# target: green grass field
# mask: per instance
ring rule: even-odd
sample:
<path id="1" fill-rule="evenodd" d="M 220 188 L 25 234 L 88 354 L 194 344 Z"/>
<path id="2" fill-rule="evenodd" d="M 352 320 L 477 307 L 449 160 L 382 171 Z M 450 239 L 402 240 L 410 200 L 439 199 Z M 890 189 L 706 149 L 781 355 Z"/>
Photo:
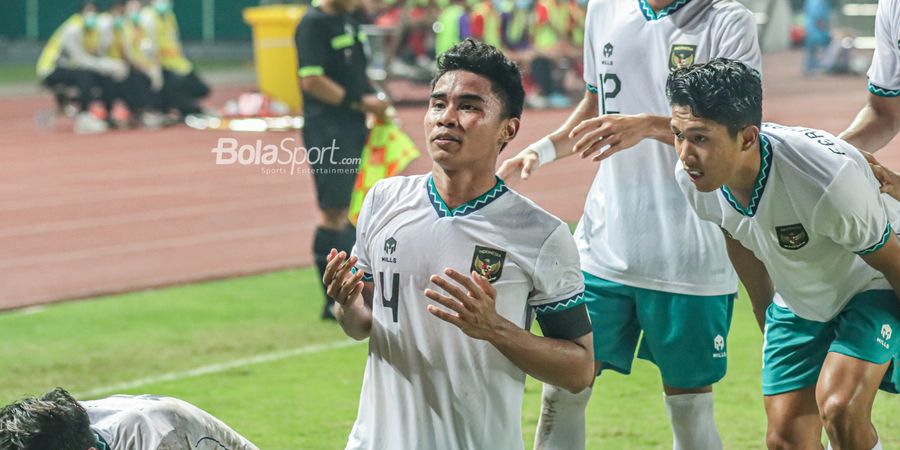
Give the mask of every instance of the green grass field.
<path id="1" fill-rule="evenodd" d="M 6 403 L 21 396 L 36 394 L 60 385 L 85 399 L 101 397 L 112 393 L 152 393 L 180 397 L 211 412 L 266 450 L 342 449 L 355 416 L 366 355 L 366 344 L 346 340 L 336 325 L 318 320 L 321 297 L 312 268 L 87 300 L 0 314 L 0 402 Z M 588 412 L 588 448 L 627 449 L 671 449 L 671 440 L 656 367 L 638 360 L 632 375 L 605 374 L 598 382 Z M 765 418 L 759 391 L 760 337 L 746 301 L 739 301 L 729 342 L 729 375 L 716 387 L 718 423 L 727 449 L 764 449 Z M 881 394 L 876 402 L 875 419 L 885 448 L 900 448 L 900 399 Z M 523 409 L 525 441 L 529 449 L 539 410 L 540 383 L 529 379 Z M 186 371 L 236 361 L 229 370 L 213 367 L 202 375 Z M 256 357 L 270 360 L 248 365 L 245 359 Z"/>

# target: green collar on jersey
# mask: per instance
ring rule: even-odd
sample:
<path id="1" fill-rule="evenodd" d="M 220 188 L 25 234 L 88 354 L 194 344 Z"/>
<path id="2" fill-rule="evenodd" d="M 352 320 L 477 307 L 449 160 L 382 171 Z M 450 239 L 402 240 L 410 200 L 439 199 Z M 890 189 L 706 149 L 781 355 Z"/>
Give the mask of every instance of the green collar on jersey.
<path id="1" fill-rule="evenodd" d="M 641 11 L 646 20 L 651 21 L 658 20 L 673 14 L 691 1 L 692 0 L 675 0 L 675 1 L 658 12 L 655 12 L 651 6 L 647 2 L 647 0 L 637 0 Z"/>
<path id="2" fill-rule="evenodd" d="M 95 442 L 94 447 L 98 450 L 112 450 L 112 448 L 98 432 L 92 429 L 92 431 L 95 437 Z"/>
<path id="3" fill-rule="evenodd" d="M 509 190 L 503 180 L 496 176 L 496 184 L 489 190 L 476 198 L 465 203 L 453 209 L 449 208 L 439 194 L 434 184 L 433 177 L 429 175 L 427 183 L 427 188 L 429 199 L 439 217 L 449 217 L 465 216 L 482 208 L 496 199 Z"/>
<path id="4" fill-rule="evenodd" d="M 743 215 L 750 217 L 755 215 L 769 176 L 771 170 L 773 155 L 771 145 L 768 139 L 763 133 L 759 134 L 761 163 L 759 173 L 756 179 L 749 204 L 746 208 L 742 206 L 734 196 L 727 185 L 723 185 L 720 190 L 725 198 L 733 208 Z"/>

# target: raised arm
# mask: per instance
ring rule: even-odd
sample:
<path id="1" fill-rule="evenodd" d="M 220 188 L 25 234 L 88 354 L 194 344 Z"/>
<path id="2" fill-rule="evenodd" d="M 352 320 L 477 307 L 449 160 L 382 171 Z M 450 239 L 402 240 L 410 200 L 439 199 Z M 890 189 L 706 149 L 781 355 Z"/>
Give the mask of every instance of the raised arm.
<path id="1" fill-rule="evenodd" d="M 598 109 L 598 94 L 586 89 L 584 97 L 559 128 L 547 136 L 529 145 L 515 156 L 503 162 L 497 172 L 499 177 L 507 180 L 511 177 L 518 176 L 524 180 L 528 178 L 539 166 L 546 164 L 556 159 L 567 157 L 573 154 L 572 150 L 577 141 L 569 135 L 580 123 L 596 116 Z"/>
<path id="2" fill-rule="evenodd" d="M 900 129 L 900 96 L 889 97 L 881 96 L 869 93 L 867 103 L 859 112 L 849 127 L 838 136 L 859 149 L 874 153 L 887 145 Z"/>

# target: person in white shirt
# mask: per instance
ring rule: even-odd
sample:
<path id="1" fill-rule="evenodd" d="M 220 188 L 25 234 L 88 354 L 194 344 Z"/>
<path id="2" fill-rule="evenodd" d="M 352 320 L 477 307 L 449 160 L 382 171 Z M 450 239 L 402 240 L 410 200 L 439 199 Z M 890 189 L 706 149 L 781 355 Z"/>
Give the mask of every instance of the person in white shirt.
<path id="1" fill-rule="evenodd" d="M 762 63 L 753 13 L 734 0 L 594 0 L 588 4 L 584 43 L 585 98 L 559 129 L 503 163 L 498 173 L 504 179 L 518 175 L 525 179 L 539 166 L 572 154 L 602 162 L 587 196 L 582 217 L 575 233 L 586 281 L 585 294 L 594 329 L 594 347 L 597 372 L 608 370 L 629 374 L 637 347 L 638 357 L 653 362 L 660 371 L 675 449 L 721 450 L 722 445 L 714 418 L 712 385 L 724 377 L 727 365 L 727 340 L 737 280 L 724 252 L 721 235 L 715 227 L 698 219 L 680 195 L 670 168 L 675 163 L 664 88 L 665 78 L 674 68 L 719 57 L 737 58 L 758 69 Z M 543 410 L 535 439 L 535 448 L 571 450 L 585 447 L 584 412 L 592 391 L 574 396 L 552 386 L 545 386 Z"/>
<path id="2" fill-rule="evenodd" d="M 762 90 L 758 72 L 735 60 L 719 59 L 675 71 L 667 81 L 667 95 L 672 106 L 671 125 L 680 162 L 676 170 L 677 183 L 700 218 L 719 226 L 725 233 L 729 256 L 748 292 L 764 335 L 762 384 L 768 420 L 767 443 L 770 449 L 819 448 L 823 424 L 833 449 L 881 449 L 879 440 L 871 421 L 871 410 L 878 388 L 897 392 L 897 379 L 891 377 L 900 349 L 900 267 L 900 242 L 895 234 L 899 218 L 896 200 L 879 193 L 879 183 L 862 154 L 848 143 L 821 130 L 761 123 Z"/>
<path id="3" fill-rule="evenodd" d="M 593 379 L 591 326 L 582 295 L 584 287 L 576 246 L 567 225 L 509 188 L 493 174 L 498 154 L 518 133 L 524 97 L 519 69 L 496 48 L 467 38 L 440 56 L 424 124 L 428 150 L 434 162 L 430 175 L 382 179 L 367 195 L 358 221 L 356 243 L 351 257 L 332 249 L 323 280 L 336 304 L 336 317 L 349 337 L 369 340 L 369 350 L 357 418 L 348 440 L 347 449 L 523 449 L 521 409 L 526 374 L 577 393 L 587 387 Z M 535 315 L 544 333 L 541 337 L 528 331 Z"/>
<path id="4" fill-rule="evenodd" d="M 859 112 L 849 127 L 838 136 L 857 148 L 869 152 L 875 152 L 884 147 L 900 130 L 900 0 L 880 0 L 878 4 L 876 15 L 875 35 L 876 39 L 873 59 L 868 72 L 868 96 L 867 103 Z"/>
<path id="5" fill-rule="evenodd" d="M 39 397 L 28 397 L 14 402 L 0 410 L 0 450 L 259 450 L 256 446 L 213 416 L 191 404 L 175 398 L 147 395 L 118 395 L 96 400 L 77 402 L 65 389 L 57 388 Z"/>

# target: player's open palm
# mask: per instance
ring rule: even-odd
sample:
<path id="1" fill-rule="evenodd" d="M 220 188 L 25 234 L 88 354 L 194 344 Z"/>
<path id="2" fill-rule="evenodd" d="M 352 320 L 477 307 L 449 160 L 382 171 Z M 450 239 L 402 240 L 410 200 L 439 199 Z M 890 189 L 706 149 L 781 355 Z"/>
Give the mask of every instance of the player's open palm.
<path id="1" fill-rule="evenodd" d="M 364 285 L 361 280 L 364 274 L 361 270 L 353 273 L 352 269 L 358 260 L 356 256 L 351 256 L 348 261 L 346 252 L 332 249 L 327 257 L 327 265 L 323 277 L 323 282 L 326 288 L 327 295 L 343 308 L 353 303 L 359 297 Z"/>
<path id="2" fill-rule="evenodd" d="M 444 273 L 456 283 L 453 283 L 437 275 L 432 275 L 431 281 L 445 291 L 449 295 L 444 295 L 430 289 L 425 290 L 426 296 L 456 313 L 447 312 L 434 305 L 428 305 L 428 311 L 437 317 L 458 327 L 467 335 L 475 339 L 490 340 L 503 324 L 505 319 L 496 312 L 496 291 L 486 279 L 473 272 L 470 278 L 451 269 L 446 269 Z"/>
<path id="3" fill-rule="evenodd" d="M 572 130 L 568 137 L 578 139 L 573 150 L 581 154 L 581 158 L 586 158 L 594 154 L 592 161 L 598 162 L 609 157 L 618 152 L 634 146 L 646 137 L 649 129 L 648 124 L 645 123 L 643 115 L 630 115 L 608 114 L 583 121 Z M 601 152 L 604 147 L 607 148 Z"/>
<path id="4" fill-rule="evenodd" d="M 519 176 L 522 180 L 526 180 L 539 167 L 539 162 L 538 153 L 529 146 L 517 155 L 502 162 L 497 172 L 497 176 L 508 182 L 511 177 Z"/>

